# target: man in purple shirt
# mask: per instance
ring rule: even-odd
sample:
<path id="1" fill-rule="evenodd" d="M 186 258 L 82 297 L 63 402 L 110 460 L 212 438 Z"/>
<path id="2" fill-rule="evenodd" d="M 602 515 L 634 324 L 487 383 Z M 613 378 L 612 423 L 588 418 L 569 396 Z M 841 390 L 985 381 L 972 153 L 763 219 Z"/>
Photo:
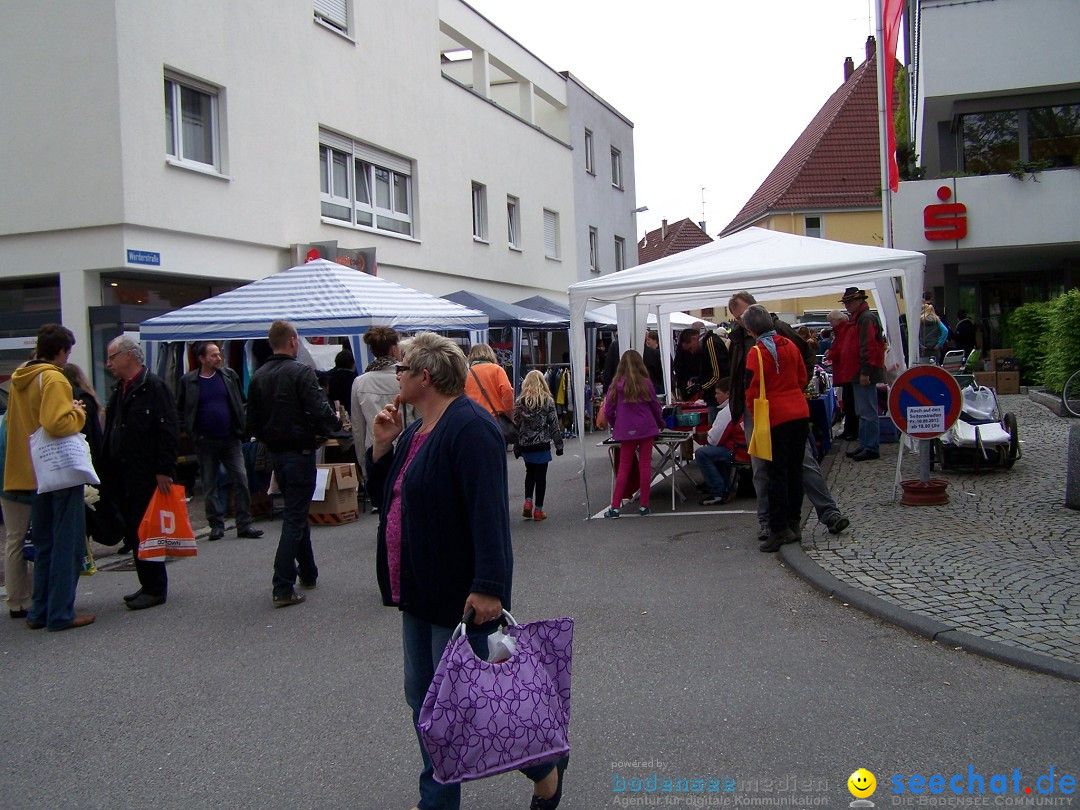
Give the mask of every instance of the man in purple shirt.
<path id="1" fill-rule="evenodd" d="M 244 411 L 238 375 L 224 365 L 220 349 L 215 343 L 207 342 L 199 347 L 197 359 L 199 367 L 181 377 L 178 394 L 178 407 L 184 427 L 196 445 L 205 495 L 205 512 L 211 531 L 208 540 L 215 541 L 224 537 L 224 505 L 219 503 L 217 495 L 217 477 L 219 465 L 224 465 L 232 484 L 238 537 L 259 538 L 264 532 L 251 525 L 250 492 L 240 444 L 244 436 Z"/>

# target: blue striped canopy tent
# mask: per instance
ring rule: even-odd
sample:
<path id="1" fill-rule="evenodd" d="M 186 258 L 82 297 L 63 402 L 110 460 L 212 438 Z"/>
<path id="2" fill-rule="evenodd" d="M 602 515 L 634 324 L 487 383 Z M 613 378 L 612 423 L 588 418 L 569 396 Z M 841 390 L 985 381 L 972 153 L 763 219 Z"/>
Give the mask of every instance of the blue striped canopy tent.
<path id="1" fill-rule="evenodd" d="M 325 260 L 315 260 L 140 323 L 140 335 L 146 349 L 148 367 L 156 344 L 166 342 L 265 338 L 272 322 L 279 319 L 290 321 L 301 336 L 348 336 L 360 368 L 368 355 L 360 338 L 372 326 L 389 326 L 403 332 L 432 331 L 469 331 L 472 343 L 486 339 L 488 317 L 482 312 Z"/>

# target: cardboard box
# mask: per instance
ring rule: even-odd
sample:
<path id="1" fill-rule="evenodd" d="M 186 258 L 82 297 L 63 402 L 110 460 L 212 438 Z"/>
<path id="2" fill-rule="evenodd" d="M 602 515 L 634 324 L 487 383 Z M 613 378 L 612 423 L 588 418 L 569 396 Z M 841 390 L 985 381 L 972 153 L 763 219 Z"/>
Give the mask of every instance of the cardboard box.
<path id="1" fill-rule="evenodd" d="M 1018 372 L 1020 369 L 1019 364 L 1015 357 L 997 357 L 994 362 L 994 371 L 999 372 Z"/>
<path id="2" fill-rule="evenodd" d="M 997 370 L 997 364 L 999 359 L 1010 358 L 1014 358 L 1014 353 L 1012 349 L 994 349 L 989 352 L 990 358 L 990 370 L 995 371 Z"/>
<path id="3" fill-rule="evenodd" d="M 977 372 L 973 375 L 976 386 L 983 386 L 996 389 L 997 387 L 997 373 L 992 371 L 990 372 Z"/>
<path id="4" fill-rule="evenodd" d="M 996 389 L 998 394 L 1020 394 L 1020 376 L 1019 372 L 996 372 L 997 382 L 997 387 Z"/>
<path id="5" fill-rule="evenodd" d="M 355 464 L 349 463 L 317 465 L 317 481 L 309 509 L 309 516 L 322 516 L 315 522 L 322 523 L 330 522 L 339 523 L 350 522 L 358 518 L 358 504 L 357 495 L 359 480 Z"/>

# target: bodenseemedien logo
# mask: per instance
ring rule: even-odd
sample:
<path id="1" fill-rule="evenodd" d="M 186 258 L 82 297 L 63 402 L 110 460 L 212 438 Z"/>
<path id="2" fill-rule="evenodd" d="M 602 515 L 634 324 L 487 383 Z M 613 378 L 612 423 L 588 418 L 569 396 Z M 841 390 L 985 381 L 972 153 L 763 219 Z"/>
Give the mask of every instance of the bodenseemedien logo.
<path id="1" fill-rule="evenodd" d="M 850 803 L 848 807 L 857 808 L 875 807 L 874 803 L 868 799 L 873 795 L 877 785 L 875 775 L 865 768 L 860 767 L 849 776 L 847 783 L 849 791 L 855 800 Z"/>

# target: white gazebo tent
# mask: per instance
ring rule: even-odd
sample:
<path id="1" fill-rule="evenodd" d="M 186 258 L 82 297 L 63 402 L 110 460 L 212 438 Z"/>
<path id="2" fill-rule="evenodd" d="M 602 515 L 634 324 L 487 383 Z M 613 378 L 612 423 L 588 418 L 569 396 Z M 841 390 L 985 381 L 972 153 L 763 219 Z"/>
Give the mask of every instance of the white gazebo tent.
<path id="1" fill-rule="evenodd" d="M 836 293 L 838 299 L 846 287 L 857 287 L 872 293 L 889 342 L 887 365 L 901 368 L 904 363 L 900 334 L 899 309 L 895 285 L 899 282 L 904 299 L 911 348 L 917 351 L 919 321 L 925 257 L 922 253 L 851 244 L 750 228 L 702 246 L 614 274 L 594 278 L 569 286 L 572 368 L 577 379 L 583 371 L 585 354 L 585 309 L 612 302 L 616 307 L 619 333 L 629 338 L 624 348 L 640 348 L 649 313 L 657 315 L 662 341 L 670 334 L 669 312 L 724 305 L 735 292 L 748 289 L 760 302 L 789 297 Z M 579 407 L 576 418 L 579 435 L 583 435 L 583 413 Z M 665 346 L 661 354 L 666 363 L 672 352 Z"/>
<path id="2" fill-rule="evenodd" d="M 148 365 L 158 342 L 265 338 L 272 321 L 280 319 L 292 322 L 300 336 L 348 336 L 359 368 L 366 366 L 368 355 L 360 336 L 373 326 L 389 326 L 403 332 L 430 331 L 468 331 L 472 342 L 484 341 L 489 320 L 484 313 L 330 261 L 315 260 L 141 323 L 140 336 L 147 350 Z"/>

